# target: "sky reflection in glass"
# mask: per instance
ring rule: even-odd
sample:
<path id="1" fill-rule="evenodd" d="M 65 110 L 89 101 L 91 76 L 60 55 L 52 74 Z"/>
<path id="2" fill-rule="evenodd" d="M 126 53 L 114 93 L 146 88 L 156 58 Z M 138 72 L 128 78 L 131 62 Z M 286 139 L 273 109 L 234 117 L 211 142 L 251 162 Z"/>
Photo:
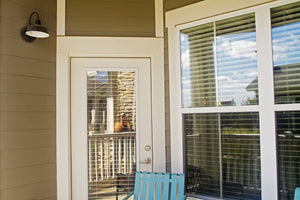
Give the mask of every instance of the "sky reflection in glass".
<path id="1" fill-rule="evenodd" d="M 182 30 L 180 35 L 181 49 L 181 76 L 182 98 L 182 107 L 229 106 L 252 105 L 258 104 L 257 64 L 256 51 L 256 39 L 254 13 L 233 18 Z M 210 102 L 206 103 L 203 99 L 206 95 Z M 210 26 L 215 28 L 211 28 L 211 34 L 208 33 Z M 234 27 L 233 23 L 239 24 Z M 204 88 L 207 83 L 207 90 Z M 204 38 L 207 34 L 207 39 Z M 197 78 L 204 81 L 197 80 Z"/>

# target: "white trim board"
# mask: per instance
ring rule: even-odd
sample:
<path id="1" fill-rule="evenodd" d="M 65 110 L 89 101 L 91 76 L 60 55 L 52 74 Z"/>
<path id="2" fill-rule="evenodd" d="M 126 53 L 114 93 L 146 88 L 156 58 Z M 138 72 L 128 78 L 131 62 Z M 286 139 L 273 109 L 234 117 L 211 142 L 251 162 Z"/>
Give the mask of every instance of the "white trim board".
<path id="1" fill-rule="evenodd" d="M 163 38 L 129 38 L 107 37 L 58 37 L 57 40 L 57 117 L 56 121 L 57 127 L 56 143 L 57 145 L 57 200 L 71 200 L 71 176 L 70 127 L 70 61 L 72 57 L 99 57 L 122 58 L 130 57 L 131 58 L 151 58 L 152 90 L 152 116 L 153 138 L 153 170 L 158 171 L 165 172 L 165 121 L 164 88 L 164 63 Z"/>

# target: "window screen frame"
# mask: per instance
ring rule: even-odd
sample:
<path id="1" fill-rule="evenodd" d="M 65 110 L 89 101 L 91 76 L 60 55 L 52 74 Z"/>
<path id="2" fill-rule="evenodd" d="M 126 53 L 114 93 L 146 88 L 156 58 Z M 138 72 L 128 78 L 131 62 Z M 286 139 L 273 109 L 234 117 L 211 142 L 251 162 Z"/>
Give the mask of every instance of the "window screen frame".
<path id="1" fill-rule="evenodd" d="M 293 3 L 300 0 L 280 0 L 278 1 L 264 4 L 240 10 L 217 15 L 214 13 L 211 14 L 212 17 L 201 19 L 201 14 L 191 11 L 197 7 L 204 6 L 203 3 L 196 4 L 167 13 L 168 41 L 169 50 L 170 98 L 170 117 L 171 151 L 171 166 L 172 172 L 184 172 L 184 145 L 183 114 L 196 113 L 212 113 L 259 112 L 260 129 L 261 171 L 261 180 L 262 200 L 273 199 L 278 199 L 277 147 L 276 136 L 276 125 L 275 112 L 280 111 L 295 111 L 300 110 L 300 104 L 275 104 L 273 77 L 272 35 L 271 34 L 271 8 Z M 239 106 L 217 107 L 208 107 L 182 108 L 181 83 L 180 30 L 225 19 L 249 13 L 255 13 L 256 29 L 257 63 L 259 99 L 259 105 Z M 177 13 L 188 16 L 183 19 L 175 15 Z"/>

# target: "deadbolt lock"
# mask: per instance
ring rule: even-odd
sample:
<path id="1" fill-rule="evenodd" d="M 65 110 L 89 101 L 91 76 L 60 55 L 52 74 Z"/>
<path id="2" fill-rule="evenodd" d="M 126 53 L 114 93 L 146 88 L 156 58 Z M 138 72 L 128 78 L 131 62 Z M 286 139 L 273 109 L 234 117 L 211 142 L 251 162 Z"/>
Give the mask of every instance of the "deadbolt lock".
<path id="1" fill-rule="evenodd" d="M 151 150 L 151 146 L 150 145 L 146 145 L 145 148 L 146 151 L 150 151 Z"/>

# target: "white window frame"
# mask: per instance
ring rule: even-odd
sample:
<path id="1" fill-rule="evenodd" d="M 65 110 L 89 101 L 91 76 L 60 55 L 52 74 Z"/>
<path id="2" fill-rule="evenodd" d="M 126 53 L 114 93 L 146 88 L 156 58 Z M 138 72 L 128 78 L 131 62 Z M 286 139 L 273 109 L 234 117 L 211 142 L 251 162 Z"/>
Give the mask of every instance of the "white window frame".
<path id="1" fill-rule="evenodd" d="M 184 165 L 184 152 L 182 115 L 186 113 L 221 113 L 244 112 L 259 112 L 260 128 L 261 166 L 261 170 L 262 200 L 278 200 L 278 195 L 277 164 L 275 111 L 291 111 L 300 110 L 300 104 L 284 104 L 278 105 L 274 104 L 273 66 L 272 47 L 270 9 L 276 7 L 300 1 L 298 0 L 280 0 L 272 2 L 268 1 L 239 1 L 229 0 L 225 1 L 219 0 L 214 1 L 204 1 L 171 11 L 167 12 L 166 17 L 166 25 L 168 29 L 169 58 L 170 90 L 170 121 L 171 143 L 171 170 L 175 173 L 182 173 Z M 180 30 L 191 27 L 232 17 L 241 15 L 255 12 L 256 30 L 257 54 L 257 67 L 259 87 L 259 105 L 247 106 L 217 107 L 182 108 L 181 95 L 180 45 Z"/>

